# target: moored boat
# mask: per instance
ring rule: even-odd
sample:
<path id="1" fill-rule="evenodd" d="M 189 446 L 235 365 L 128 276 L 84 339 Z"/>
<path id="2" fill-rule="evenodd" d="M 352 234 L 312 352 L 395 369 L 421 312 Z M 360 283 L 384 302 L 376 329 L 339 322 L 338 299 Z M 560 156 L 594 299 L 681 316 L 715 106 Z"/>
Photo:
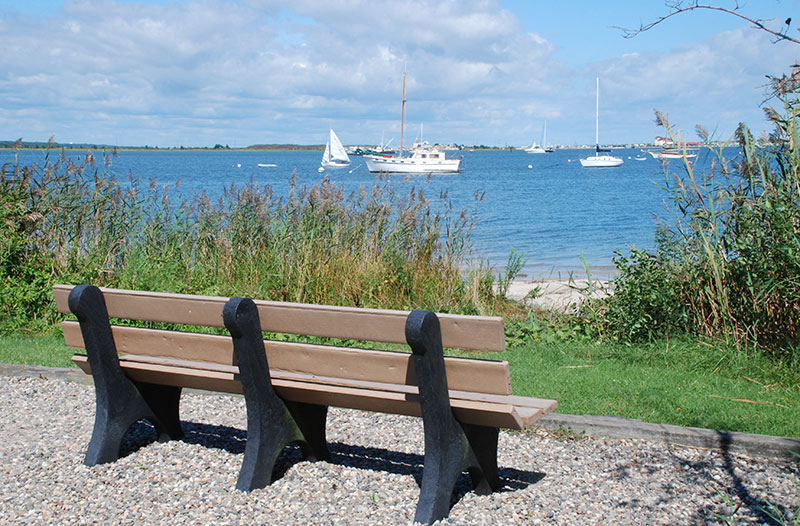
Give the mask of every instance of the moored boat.
<path id="1" fill-rule="evenodd" d="M 666 149 L 661 151 L 652 151 L 648 152 L 653 158 L 658 159 L 680 159 L 687 158 L 687 159 L 696 157 L 697 154 L 687 151 L 682 151 L 675 149 Z"/>
<path id="2" fill-rule="evenodd" d="M 599 76 L 596 81 L 597 82 L 596 93 L 596 140 L 595 157 L 580 158 L 580 162 L 583 167 L 617 167 L 623 164 L 623 159 L 610 155 L 610 150 L 599 148 Z"/>
<path id="3" fill-rule="evenodd" d="M 364 155 L 363 157 L 370 172 L 403 173 L 454 173 L 460 171 L 462 158 L 447 158 L 444 151 L 434 147 L 414 149 L 410 157 L 383 155 Z"/>
<path id="4" fill-rule="evenodd" d="M 405 96 L 405 72 L 403 80 L 400 148 L 396 155 L 362 155 L 370 172 L 401 173 L 419 174 L 424 173 L 454 173 L 460 171 L 463 158 L 447 158 L 444 151 L 440 148 L 428 146 L 413 147 L 411 156 L 404 157 L 403 143 Z"/>

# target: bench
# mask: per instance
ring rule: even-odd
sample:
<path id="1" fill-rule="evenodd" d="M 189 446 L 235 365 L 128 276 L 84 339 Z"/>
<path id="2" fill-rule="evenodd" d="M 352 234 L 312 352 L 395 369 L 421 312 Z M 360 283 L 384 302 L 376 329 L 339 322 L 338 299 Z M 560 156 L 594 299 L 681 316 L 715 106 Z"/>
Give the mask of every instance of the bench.
<path id="1" fill-rule="evenodd" d="M 100 288 L 89 285 L 54 285 L 53 291 L 59 313 L 74 314 L 78 321 L 65 320 L 62 325 L 66 346 L 87 351 L 73 356 L 73 361 L 94 379 L 96 399 L 95 424 L 83 463 L 90 465 L 116 461 L 124 434 L 136 422 L 145 418 L 153 424 L 161 441 L 183 437 L 179 414 L 179 401 L 182 387 L 244 395 L 247 414 L 247 440 L 236 487 L 246 492 L 271 484 L 275 460 L 287 444 L 297 441 L 306 460 L 330 460 L 325 431 L 327 408 L 331 406 L 423 417 L 424 447 L 423 477 L 414 521 L 429 524 L 448 515 L 456 480 L 467 470 L 478 493 L 485 494 L 499 488 L 497 449 L 499 428 L 523 430 L 557 407 L 556 401 L 512 396 L 507 362 L 443 356 L 443 347 L 483 351 L 504 351 L 505 345 L 502 318 L 355 308 Z M 318 344 L 265 340 L 262 331 L 326 338 L 407 344 L 411 353 Z M 187 325 L 227 328 L 231 336 L 110 324 L 110 318 Z"/>

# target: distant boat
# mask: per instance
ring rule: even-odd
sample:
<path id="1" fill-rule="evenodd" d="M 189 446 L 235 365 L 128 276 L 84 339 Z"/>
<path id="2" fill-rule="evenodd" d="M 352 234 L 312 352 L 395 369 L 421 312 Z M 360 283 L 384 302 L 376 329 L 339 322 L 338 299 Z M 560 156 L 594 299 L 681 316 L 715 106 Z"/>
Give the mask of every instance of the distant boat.
<path id="1" fill-rule="evenodd" d="M 338 137 L 332 129 L 330 129 L 330 134 L 321 162 L 321 171 L 325 169 L 332 169 L 345 168 L 350 166 L 351 162 L 346 151 Z"/>
<path id="2" fill-rule="evenodd" d="M 623 164 L 623 159 L 610 155 L 610 150 L 599 148 L 599 77 L 597 77 L 596 82 L 596 143 L 595 156 L 580 159 L 581 165 L 584 167 L 617 167 Z"/>
<path id="3" fill-rule="evenodd" d="M 687 159 L 696 157 L 697 154 L 686 151 L 681 151 L 677 149 L 665 149 L 661 151 L 652 151 L 648 152 L 653 158 L 662 160 L 665 159 L 681 159 L 685 158 Z"/>
<path id="4" fill-rule="evenodd" d="M 389 147 L 389 145 L 393 139 L 391 139 L 384 144 L 384 136 L 379 146 L 371 147 L 359 147 L 355 146 L 347 149 L 348 154 L 357 156 L 366 155 L 393 155 L 397 152 Z"/>
<path id="5" fill-rule="evenodd" d="M 534 140 L 530 146 L 524 149 L 525 152 L 535 154 L 548 153 L 546 148 L 542 145 L 546 144 L 546 121 L 545 121 L 542 144 L 541 146 Z"/>
<path id="6" fill-rule="evenodd" d="M 257 166 L 260 167 L 274 167 L 278 166 L 276 164 L 268 163 L 258 163 Z"/>
<path id="7" fill-rule="evenodd" d="M 423 146 L 414 148 L 411 157 L 404 157 L 403 141 L 405 96 L 405 72 L 403 78 L 400 149 L 396 155 L 367 155 L 363 156 L 369 171 L 375 173 L 454 173 L 460 171 L 462 159 L 458 158 L 451 159 L 447 158 L 444 151 L 438 147 Z"/>
<path id="8" fill-rule="evenodd" d="M 534 141 L 529 147 L 524 148 L 525 152 L 534 154 L 547 153 L 545 149 Z"/>
<path id="9" fill-rule="evenodd" d="M 645 156 L 640 156 L 634 157 L 634 160 L 639 161 L 643 161 L 647 160 L 646 154 Z"/>

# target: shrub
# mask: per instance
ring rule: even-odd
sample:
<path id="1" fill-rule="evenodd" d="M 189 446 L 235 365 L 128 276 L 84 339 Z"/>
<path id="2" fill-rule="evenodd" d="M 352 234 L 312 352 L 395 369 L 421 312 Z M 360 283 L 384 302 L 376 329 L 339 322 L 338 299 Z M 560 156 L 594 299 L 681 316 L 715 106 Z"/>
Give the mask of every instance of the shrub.
<path id="1" fill-rule="evenodd" d="M 686 331 L 708 337 L 722 337 L 741 345 L 756 345 L 784 358 L 800 358 L 800 169 L 800 143 L 798 135 L 798 100 L 795 91 L 790 99 L 784 97 L 785 117 L 775 119 L 777 126 L 774 143 L 764 147 L 758 146 L 744 124 L 737 131 L 738 142 L 743 151 L 741 160 L 733 163 L 725 159 L 720 148 L 709 172 L 696 174 L 692 165 L 686 162 L 684 174 L 673 174 L 666 186 L 674 214 L 671 220 L 661 222 L 654 253 L 637 250 L 617 258 L 616 292 L 607 302 L 607 325 L 617 337 L 633 340 L 649 339 L 660 335 Z"/>

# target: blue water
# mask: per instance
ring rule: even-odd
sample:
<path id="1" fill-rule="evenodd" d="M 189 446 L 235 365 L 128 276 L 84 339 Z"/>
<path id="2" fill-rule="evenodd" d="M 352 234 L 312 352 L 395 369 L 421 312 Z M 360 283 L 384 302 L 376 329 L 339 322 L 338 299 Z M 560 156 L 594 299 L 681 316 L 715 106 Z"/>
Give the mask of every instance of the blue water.
<path id="1" fill-rule="evenodd" d="M 582 168 L 577 158 L 594 153 L 587 150 L 558 150 L 550 154 L 528 154 L 523 151 L 448 152 L 448 156 L 464 155 L 463 173 L 428 176 L 393 175 L 386 180 L 402 189 L 422 188 L 427 198 L 440 207 L 444 191 L 456 209 L 464 208 L 475 212 L 478 220 L 473 235 L 477 255 L 499 268 L 504 265 L 512 248 L 523 254 L 526 262 L 520 278 L 563 277 L 572 271 L 582 275 L 582 256 L 596 276 L 613 275 L 612 257 L 617 249 L 626 252 L 629 245 L 645 248 L 653 247 L 655 229 L 654 214 L 664 215 L 666 194 L 658 185 L 664 183 L 664 166 L 648 155 L 646 162 L 632 159 L 642 153 L 638 150 L 615 150 L 614 154 L 625 160 L 619 168 Z M 313 185 L 324 177 L 318 171 L 321 152 L 191 151 L 122 151 L 106 169 L 125 179 L 130 174 L 166 184 L 180 180 L 180 191 L 190 197 L 194 191 L 205 191 L 211 196 L 219 195 L 227 184 L 248 182 L 251 177 L 258 183 L 271 185 L 277 195 L 286 195 L 294 171 L 301 184 Z M 352 169 L 327 172 L 331 181 L 344 186 L 349 191 L 374 182 L 377 175 L 369 174 L 361 157 L 353 157 Z M 15 153 L 23 165 L 42 161 L 43 152 L 0 150 L 0 164 L 14 161 Z M 694 165 L 700 167 L 709 161 L 702 152 Z M 672 160 L 671 171 L 681 170 L 682 162 Z M 476 193 L 485 195 L 481 202 L 475 200 Z M 76 158 L 81 154 L 74 151 L 67 154 Z M 276 164 L 272 167 L 260 167 L 259 164 Z M 100 167 L 102 157 L 96 152 Z"/>

